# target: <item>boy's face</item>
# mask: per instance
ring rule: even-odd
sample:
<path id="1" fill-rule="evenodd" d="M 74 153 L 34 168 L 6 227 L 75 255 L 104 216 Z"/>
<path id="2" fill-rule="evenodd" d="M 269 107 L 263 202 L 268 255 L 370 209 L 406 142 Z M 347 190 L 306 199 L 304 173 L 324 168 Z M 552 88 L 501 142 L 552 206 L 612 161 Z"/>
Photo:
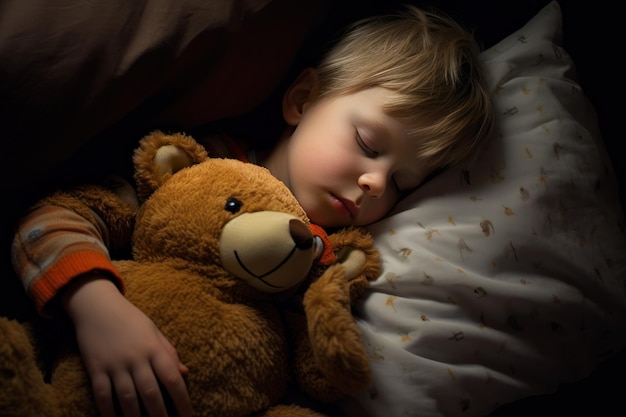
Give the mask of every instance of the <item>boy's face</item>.
<path id="1" fill-rule="evenodd" d="M 417 187 L 432 170 L 418 159 L 402 122 L 386 114 L 383 109 L 390 95 L 388 90 L 377 87 L 351 94 L 303 104 L 300 119 L 290 139 L 285 142 L 285 172 L 278 175 L 288 185 L 307 213 L 311 221 L 325 227 L 341 227 L 349 225 L 367 225 L 380 219 L 387 214 L 403 193 Z"/>

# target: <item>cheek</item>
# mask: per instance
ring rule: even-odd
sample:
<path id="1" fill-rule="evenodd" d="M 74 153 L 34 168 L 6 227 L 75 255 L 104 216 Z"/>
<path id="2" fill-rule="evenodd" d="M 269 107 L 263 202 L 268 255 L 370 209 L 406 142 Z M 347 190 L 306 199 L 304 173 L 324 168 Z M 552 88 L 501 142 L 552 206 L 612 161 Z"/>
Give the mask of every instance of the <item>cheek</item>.
<path id="1" fill-rule="evenodd" d="M 328 163 L 328 157 L 327 153 L 310 146 L 303 146 L 299 147 L 294 147 L 290 159 L 291 171 L 301 173 L 309 173 L 308 176 L 315 176 L 322 175 L 329 170 Z"/>
<path id="2" fill-rule="evenodd" d="M 299 132 L 299 137 L 292 136 L 292 144 L 291 153 L 289 157 L 292 169 L 301 172 L 305 170 L 313 173 L 317 176 L 330 177 L 329 179 L 333 177 L 342 175 L 349 171 L 351 158 L 350 153 L 346 150 L 340 137 L 330 131 L 324 131 L 318 130 L 316 131 Z"/>

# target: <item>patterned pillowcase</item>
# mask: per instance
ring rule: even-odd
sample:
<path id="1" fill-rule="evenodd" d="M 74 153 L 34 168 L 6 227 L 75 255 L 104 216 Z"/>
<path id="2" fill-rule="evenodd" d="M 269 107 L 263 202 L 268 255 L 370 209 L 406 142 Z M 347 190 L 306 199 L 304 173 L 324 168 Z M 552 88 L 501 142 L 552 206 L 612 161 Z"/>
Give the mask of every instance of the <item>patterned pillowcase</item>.
<path id="1" fill-rule="evenodd" d="M 445 172 L 410 195 L 391 216 L 371 227 L 384 258 L 384 272 L 354 311 L 371 356 L 375 382 L 366 393 L 341 405 L 350 415 L 367 416 L 413 415 L 484 416 L 502 404 L 532 395 L 552 392 L 563 382 L 574 381 L 589 374 L 609 353 L 626 346 L 624 322 L 626 315 L 626 243 L 624 220 L 618 200 L 615 178 L 602 143 L 594 110 L 574 77 L 574 64 L 560 44 L 562 16 L 557 1 L 551 2 L 523 27 L 482 54 L 498 115 L 497 132 L 492 143 L 473 165 Z"/>

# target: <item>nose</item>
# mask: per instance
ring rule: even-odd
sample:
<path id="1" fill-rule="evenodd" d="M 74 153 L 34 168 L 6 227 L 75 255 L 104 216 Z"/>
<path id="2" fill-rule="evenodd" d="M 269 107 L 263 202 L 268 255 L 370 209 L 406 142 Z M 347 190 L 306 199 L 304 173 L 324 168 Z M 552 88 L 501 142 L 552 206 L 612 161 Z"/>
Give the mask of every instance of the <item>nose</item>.
<path id="1" fill-rule="evenodd" d="M 358 180 L 359 186 L 365 195 L 373 198 L 377 198 L 381 197 L 384 193 L 386 188 L 387 182 L 387 177 L 385 173 L 379 172 L 371 172 L 369 173 L 365 173 L 360 176 Z"/>

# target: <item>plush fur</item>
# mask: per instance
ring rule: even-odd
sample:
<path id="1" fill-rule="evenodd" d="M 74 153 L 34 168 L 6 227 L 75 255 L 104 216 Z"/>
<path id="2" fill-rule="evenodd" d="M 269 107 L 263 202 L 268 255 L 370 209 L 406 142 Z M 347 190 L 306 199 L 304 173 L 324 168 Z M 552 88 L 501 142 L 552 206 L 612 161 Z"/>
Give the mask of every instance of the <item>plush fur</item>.
<path id="1" fill-rule="evenodd" d="M 88 187 L 50 197 L 53 202 L 77 209 L 86 204 L 100 213 L 113 228 L 112 239 L 123 241 L 130 221 L 135 223 L 132 245 L 133 260 L 115 262 L 125 280 L 126 297 L 145 312 L 176 347 L 180 357 L 189 369 L 186 381 L 196 416 L 321 416 L 316 411 L 283 402 L 288 383 L 294 379 L 307 394 L 320 401 L 331 401 L 362 391 L 370 382 L 369 360 L 350 310 L 353 301 L 364 293 L 370 279 L 380 274 L 380 262 L 370 235 L 358 228 L 344 229 L 328 236 L 336 260 L 330 266 L 317 262 L 320 251 L 303 210 L 286 187 L 262 167 L 233 160 L 207 158 L 205 150 L 187 135 L 155 132 L 144 138 L 134 156 L 139 202 L 136 213 L 115 194 L 100 187 Z M 43 344 L 31 324 L 0 318 L 0 415 L 7 417 L 52 416 L 97 416 L 88 379 L 75 345 L 53 356 L 49 377 L 45 375 L 38 358 L 52 348 Z"/>

